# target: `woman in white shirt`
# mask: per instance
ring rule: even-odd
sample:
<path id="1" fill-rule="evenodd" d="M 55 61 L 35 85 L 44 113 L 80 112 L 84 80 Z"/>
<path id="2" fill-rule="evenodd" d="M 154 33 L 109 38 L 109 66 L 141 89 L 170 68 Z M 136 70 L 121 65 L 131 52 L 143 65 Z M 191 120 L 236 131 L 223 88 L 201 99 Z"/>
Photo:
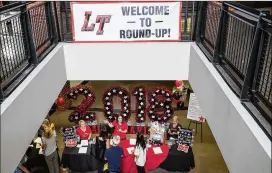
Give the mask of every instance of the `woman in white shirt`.
<path id="1" fill-rule="evenodd" d="M 43 150 L 45 159 L 50 173 L 58 173 L 60 172 L 60 168 L 59 166 L 57 149 L 56 140 L 56 132 L 54 129 L 54 124 L 50 124 L 48 121 L 44 121 L 43 125 L 42 123 L 43 131 L 42 138 L 43 146 Z"/>
<path id="2" fill-rule="evenodd" d="M 145 173 L 144 164 L 145 166 L 146 160 L 146 155 L 147 151 L 146 140 L 145 142 L 143 134 L 137 134 L 136 146 L 134 152 L 136 165 L 137 167 L 138 173 Z"/>

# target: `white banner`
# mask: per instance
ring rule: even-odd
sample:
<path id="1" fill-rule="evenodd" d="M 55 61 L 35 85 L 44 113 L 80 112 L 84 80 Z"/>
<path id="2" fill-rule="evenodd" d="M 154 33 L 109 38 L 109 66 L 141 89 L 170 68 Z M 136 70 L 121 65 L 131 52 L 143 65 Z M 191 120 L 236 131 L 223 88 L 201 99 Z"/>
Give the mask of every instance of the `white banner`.
<path id="1" fill-rule="evenodd" d="M 196 97 L 194 93 L 190 93 L 189 105 L 188 108 L 187 119 L 188 119 L 201 122 L 205 122 L 205 118 L 204 117 L 201 109 Z"/>
<path id="2" fill-rule="evenodd" d="M 181 37 L 181 2 L 71 2 L 71 15 L 73 39 L 74 42 L 121 42 L 140 41 L 144 42 L 151 41 L 180 41 Z"/>

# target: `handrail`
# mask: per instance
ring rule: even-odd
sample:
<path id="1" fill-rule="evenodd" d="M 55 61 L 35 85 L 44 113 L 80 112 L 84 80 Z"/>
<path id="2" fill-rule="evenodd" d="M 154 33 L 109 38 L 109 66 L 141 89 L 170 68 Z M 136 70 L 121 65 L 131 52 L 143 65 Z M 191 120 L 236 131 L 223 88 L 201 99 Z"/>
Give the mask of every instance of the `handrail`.
<path id="1" fill-rule="evenodd" d="M 224 4 L 231 8 L 233 8 L 242 12 L 253 17 L 254 17 L 258 18 L 259 16 L 259 14 L 260 12 L 254 9 L 253 9 L 241 4 L 229 1 L 223 2 L 226 3 Z"/>
<path id="2" fill-rule="evenodd" d="M 14 10 L 25 6 L 25 3 L 19 2 L 15 2 L 17 3 L 13 3 L 2 7 L 0 7 L 0 15 L 3 14 L 5 14 L 6 13 Z"/>
<path id="3" fill-rule="evenodd" d="M 268 79 L 272 77 L 272 55 L 272 39 L 271 28 L 268 30 L 267 26 L 271 26 L 272 17 L 255 10 L 234 2 L 222 2 L 220 9 L 218 11 L 218 4 L 201 2 L 199 9 L 196 38 L 196 42 L 200 48 L 222 76 L 233 91 L 240 99 L 244 106 L 247 106 L 247 110 L 252 110 L 251 113 L 256 121 L 272 141 L 272 135 L 268 126 L 272 127 L 272 103 L 271 99 L 272 91 L 272 82 Z M 216 40 L 214 42 L 212 35 L 216 34 Z M 259 112 L 253 111 L 254 106 Z M 225 73 L 227 73 L 229 77 L 225 78 Z M 209 24 L 205 22 L 209 20 Z"/>
<path id="4" fill-rule="evenodd" d="M 11 4 L 6 6 L 0 7 L 1 10 L 0 15 L 5 16 L 4 20 L 0 20 L 0 51 L 1 60 L 0 64 L 1 68 L 0 79 L 1 84 L 0 93 L 0 102 L 4 100 L 21 82 L 48 53 L 56 46 L 58 38 L 57 37 L 55 24 L 58 18 L 53 16 L 54 6 L 52 2 L 45 1 L 43 2 L 20 2 Z M 18 12 L 15 16 L 12 12 Z"/>

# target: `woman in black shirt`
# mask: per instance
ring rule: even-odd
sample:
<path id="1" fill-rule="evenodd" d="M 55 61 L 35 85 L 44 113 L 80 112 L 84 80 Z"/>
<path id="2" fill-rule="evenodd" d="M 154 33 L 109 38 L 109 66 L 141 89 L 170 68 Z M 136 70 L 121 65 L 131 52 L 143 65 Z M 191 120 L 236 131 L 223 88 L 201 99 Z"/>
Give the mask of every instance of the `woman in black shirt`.
<path id="1" fill-rule="evenodd" d="M 177 139 L 178 137 L 179 130 L 183 127 L 178 123 L 178 117 L 176 116 L 174 116 L 172 120 L 172 124 L 171 122 L 169 126 L 167 138 L 169 139 L 172 138 Z"/>
<path id="2" fill-rule="evenodd" d="M 103 168 L 104 170 L 105 159 L 104 161 L 104 156 L 107 146 L 107 140 L 109 139 L 109 135 L 107 126 L 103 124 L 101 126 L 101 131 L 99 135 L 95 139 L 95 156 L 98 161 L 98 173 L 104 173 Z"/>

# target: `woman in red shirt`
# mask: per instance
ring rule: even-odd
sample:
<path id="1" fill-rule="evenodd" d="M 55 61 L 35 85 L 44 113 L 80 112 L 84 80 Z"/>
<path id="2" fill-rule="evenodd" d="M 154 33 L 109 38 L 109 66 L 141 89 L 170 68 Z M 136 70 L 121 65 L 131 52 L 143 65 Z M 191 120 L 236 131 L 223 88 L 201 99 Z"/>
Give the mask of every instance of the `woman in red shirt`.
<path id="1" fill-rule="evenodd" d="M 114 130 L 113 136 L 117 136 L 116 135 L 120 136 L 121 141 L 122 140 L 126 139 L 126 134 L 128 130 L 128 125 L 126 121 L 123 121 L 123 118 L 120 114 L 118 117 L 118 121 L 115 120 L 111 123 L 109 123 L 106 119 L 106 123 L 112 128 L 112 127 L 116 128 Z"/>
<path id="2" fill-rule="evenodd" d="M 90 140 L 91 138 L 92 133 L 91 128 L 87 125 L 86 124 L 84 120 L 80 120 L 79 122 L 79 126 L 76 130 L 76 134 L 81 137 L 79 138 L 82 140 Z"/>

